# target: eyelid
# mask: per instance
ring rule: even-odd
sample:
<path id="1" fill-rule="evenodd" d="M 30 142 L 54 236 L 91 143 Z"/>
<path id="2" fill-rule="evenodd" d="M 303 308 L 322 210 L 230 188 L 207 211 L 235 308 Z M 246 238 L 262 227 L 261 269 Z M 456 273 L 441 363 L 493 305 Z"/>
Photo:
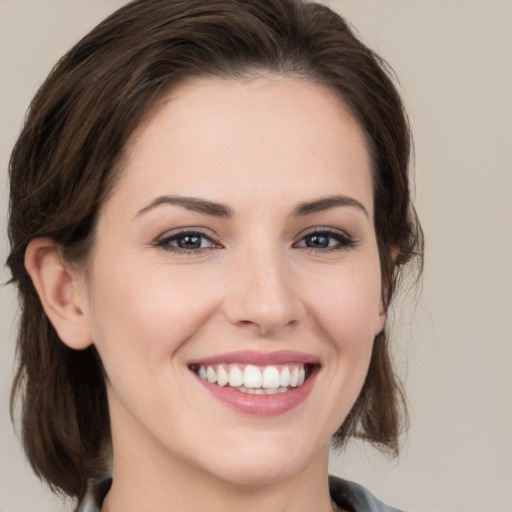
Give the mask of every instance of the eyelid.
<path id="1" fill-rule="evenodd" d="M 190 227 L 182 227 L 166 231 L 162 234 L 156 237 L 152 245 L 156 247 L 160 247 L 172 252 L 183 253 L 200 253 L 201 251 L 213 248 L 220 248 L 222 245 L 214 234 L 208 229 L 201 227 L 196 227 L 192 226 Z M 173 240 L 188 235 L 194 235 L 202 237 L 212 243 L 212 247 L 207 247 L 191 250 L 193 249 L 186 249 L 170 245 L 169 242 Z"/>
<path id="2" fill-rule="evenodd" d="M 320 252 L 325 252 L 338 250 L 349 249 L 357 245 L 357 241 L 350 234 L 343 230 L 336 228 L 319 226 L 319 227 L 310 228 L 300 234 L 292 245 L 294 246 Z M 338 244 L 324 248 L 318 248 L 296 245 L 302 241 L 307 237 L 315 234 L 326 235 L 338 241 Z"/>
<path id="3" fill-rule="evenodd" d="M 206 250 L 222 248 L 223 246 L 216 235 L 208 228 L 191 226 L 168 230 L 154 239 L 152 246 L 162 248 L 171 252 L 192 254 L 193 253 L 198 254 Z M 349 249 L 357 245 L 357 241 L 348 233 L 344 230 L 337 228 L 322 226 L 309 228 L 298 235 L 294 242 L 292 243 L 292 247 L 299 248 L 306 248 L 311 251 L 325 252 L 338 250 Z M 212 245 L 208 247 L 202 247 L 195 249 L 186 249 L 173 245 L 169 242 L 188 235 L 198 236 L 209 241 Z M 316 234 L 328 236 L 338 242 L 333 245 L 322 248 L 309 247 L 306 245 L 298 245 L 307 237 Z"/>
<path id="4" fill-rule="evenodd" d="M 352 237 L 347 231 L 342 229 L 325 226 L 318 226 L 316 227 L 309 228 L 301 232 L 297 237 L 297 241 L 313 234 L 324 234 L 342 236 L 352 240 Z"/>

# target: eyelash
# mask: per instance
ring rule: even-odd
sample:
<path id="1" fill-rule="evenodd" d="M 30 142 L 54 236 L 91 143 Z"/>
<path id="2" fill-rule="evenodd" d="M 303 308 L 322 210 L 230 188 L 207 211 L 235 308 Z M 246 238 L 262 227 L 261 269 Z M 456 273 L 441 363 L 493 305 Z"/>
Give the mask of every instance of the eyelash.
<path id="1" fill-rule="evenodd" d="M 332 246 L 330 246 L 323 248 L 319 248 L 304 246 L 299 246 L 301 247 L 308 248 L 310 253 L 314 254 L 345 250 L 350 249 L 356 246 L 356 242 L 352 237 L 341 231 L 334 230 L 327 228 L 317 228 L 302 236 L 299 242 L 301 242 L 309 237 L 318 236 L 334 239 L 337 243 Z M 297 248 L 297 242 L 293 245 Z"/>
<path id="2" fill-rule="evenodd" d="M 177 232 L 171 233 L 160 238 L 156 241 L 155 246 L 160 247 L 168 251 L 180 254 L 190 255 L 195 254 L 200 254 L 204 251 L 213 248 L 219 248 L 222 246 L 210 236 L 207 235 L 203 232 L 196 230 L 190 230 L 184 229 Z M 171 245 L 171 242 L 175 242 L 181 239 L 184 239 L 188 237 L 193 238 L 198 238 L 202 240 L 206 240 L 212 244 L 210 247 L 202 247 L 190 249 Z"/>
<path id="3" fill-rule="evenodd" d="M 184 229 L 177 232 L 166 235 L 156 240 L 154 245 L 170 252 L 187 255 L 200 254 L 209 249 L 217 249 L 222 247 L 220 243 L 210 236 L 201 231 Z M 326 253 L 335 251 L 346 250 L 354 247 L 357 243 L 350 236 L 343 232 L 330 229 L 315 229 L 303 235 L 298 242 L 294 243 L 293 247 L 301 247 L 308 249 L 310 254 Z M 306 245 L 297 245 L 312 236 L 324 237 L 335 240 L 337 243 L 332 246 L 322 247 L 324 248 L 310 247 Z M 207 247 L 201 247 L 189 249 L 173 245 L 171 243 L 189 237 L 208 241 L 211 245 Z"/>

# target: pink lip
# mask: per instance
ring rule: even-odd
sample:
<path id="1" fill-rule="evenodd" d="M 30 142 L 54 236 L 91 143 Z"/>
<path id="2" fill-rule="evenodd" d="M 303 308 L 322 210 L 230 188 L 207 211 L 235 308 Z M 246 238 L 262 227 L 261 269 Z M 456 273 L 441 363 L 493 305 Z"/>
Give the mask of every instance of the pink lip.
<path id="1" fill-rule="evenodd" d="M 197 381 L 212 395 L 223 404 L 236 411 L 243 414 L 263 417 L 274 416 L 288 412 L 304 402 L 312 389 L 318 372 L 316 367 L 312 373 L 302 385 L 284 393 L 279 393 L 267 395 L 259 395 L 244 393 L 228 387 L 221 387 L 202 380 L 197 377 Z"/>
<path id="2" fill-rule="evenodd" d="M 215 364 L 230 364 L 234 363 L 245 364 L 250 364 L 258 366 L 276 365 L 290 363 L 315 365 L 308 377 L 302 385 L 286 392 L 266 395 L 258 395 L 241 392 L 229 387 L 222 387 L 211 383 L 196 376 L 197 382 L 215 398 L 228 407 L 240 413 L 263 417 L 279 415 L 294 409 L 306 400 L 314 385 L 319 369 L 319 359 L 311 355 L 294 351 L 279 351 L 268 353 L 249 351 L 237 351 L 213 356 L 207 358 L 190 361 L 188 366 Z"/>
<path id="3" fill-rule="evenodd" d="M 244 351 L 239 351 L 220 354 L 205 358 L 192 360 L 188 362 L 188 366 L 197 365 L 220 364 L 224 363 L 229 364 L 233 363 L 248 364 L 259 366 L 276 365 L 289 363 L 310 364 L 314 365 L 319 364 L 319 359 L 309 354 L 295 351 L 281 350 L 283 351 L 268 352 Z"/>

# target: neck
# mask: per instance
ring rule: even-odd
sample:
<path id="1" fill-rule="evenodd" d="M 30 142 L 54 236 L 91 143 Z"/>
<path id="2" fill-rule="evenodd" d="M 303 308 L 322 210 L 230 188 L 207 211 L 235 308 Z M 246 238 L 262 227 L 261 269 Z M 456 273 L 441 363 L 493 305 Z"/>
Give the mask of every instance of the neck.
<path id="1" fill-rule="evenodd" d="M 275 512 L 329 512 L 333 510 L 328 487 L 328 445 L 300 471 L 267 481 L 234 482 L 221 478 L 169 453 L 161 446 L 155 446 L 149 439 L 144 444 L 128 442 L 134 438 L 130 435 L 124 438 L 114 432 L 114 477 L 112 487 L 106 498 L 101 512 L 165 512 L 175 510 L 182 512 L 195 512 L 206 509 L 210 512 L 259 512 L 263 510 L 271 510 Z"/>

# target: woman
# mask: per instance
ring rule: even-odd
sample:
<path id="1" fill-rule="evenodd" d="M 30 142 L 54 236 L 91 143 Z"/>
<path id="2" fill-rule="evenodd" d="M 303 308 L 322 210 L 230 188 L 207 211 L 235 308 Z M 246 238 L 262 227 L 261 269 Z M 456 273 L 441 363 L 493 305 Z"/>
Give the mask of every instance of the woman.
<path id="1" fill-rule="evenodd" d="M 345 21 L 324 6 L 292 0 L 138 0 L 126 5 L 93 30 L 59 62 L 37 94 L 11 158 L 10 253 L 8 262 L 22 302 L 18 371 L 12 393 L 21 395 L 23 443 L 34 470 L 55 489 L 77 499 L 79 511 L 186 510 L 391 510 L 358 485 L 326 475 L 330 440 L 341 447 L 350 436 L 359 436 L 396 455 L 404 399 L 390 362 L 385 328 L 386 312 L 405 264 L 421 254 L 421 232 L 409 197 L 408 174 L 410 135 L 402 104 L 381 60 L 354 37 Z"/>

